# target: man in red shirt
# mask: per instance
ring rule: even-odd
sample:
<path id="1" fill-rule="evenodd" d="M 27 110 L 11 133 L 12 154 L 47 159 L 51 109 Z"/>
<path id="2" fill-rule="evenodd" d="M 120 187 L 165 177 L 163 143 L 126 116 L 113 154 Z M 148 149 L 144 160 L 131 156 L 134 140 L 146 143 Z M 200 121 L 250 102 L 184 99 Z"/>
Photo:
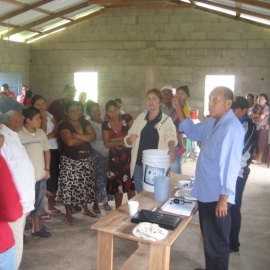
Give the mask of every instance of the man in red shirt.
<path id="1" fill-rule="evenodd" d="M 0 213 L 0 269 L 16 269 L 16 258 L 14 245 L 15 243 L 12 231 L 9 226 L 8 222 L 14 222 L 22 216 L 22 207 L 19 196 L 8 167 L 5 161 L 0 154 L 0 202 L 1 206 Z M 0 150 L 4 142 L 4 136 L 0 133 Z"/>
<path id="2" fill-rule="evenodd" d="M 76 93 L 76 89 L 75 86 L 68 84 L 64 86 L 64 96 L 63 98 L 52 101 L 48 106 L 47 111 L 53 115 L 56 120 L 57 123 L 61 122 L 62 120 L 67 118 L 67 116 L 65 112 L 65 106 L 68 101 L 73 101 Z"/>
<path id="3" fill-rule="evenodd" d="M 1 87 L 1 92 L 5 92 L 9 95 L 8 96 L 13 98 L 16 99 L 16 94 L 13 92 L 9 90 L 9 88 L 8 84 L 3 84 Z"/>

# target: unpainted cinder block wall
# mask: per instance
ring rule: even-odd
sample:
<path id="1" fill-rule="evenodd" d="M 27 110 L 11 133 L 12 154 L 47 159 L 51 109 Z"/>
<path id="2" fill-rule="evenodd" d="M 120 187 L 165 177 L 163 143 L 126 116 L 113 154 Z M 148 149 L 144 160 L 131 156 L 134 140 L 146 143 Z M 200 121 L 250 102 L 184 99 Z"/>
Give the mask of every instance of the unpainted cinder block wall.
<path id="1" fill-rule="evenodd" d="M 20 73 L 22 76 L 22 84 L 25 84 L 29 86 L 30 80 L 30 65 L 31 55 L 30 46 L 31 45 L 22 43 L 3 40 L 0 40 L 0 73 Z"/>
<path id="2" fill-rule="evenodd" d="M 31 44 L 31 86 L 43 92 L 48 101 L 61 97 L 63 86 L 69 82 L 73 82 L 74 72 L 83 71 L 98 71 L 98 100 L 102 109 L 107 100 L 121 96 L 125 105 L 125 110 L 135 117 L 145 106 L 145 95 L 148 90 L 155 87 L 160 88 L 167 84 L 177 87 L 181 85 L 188 85 L 191 91 L 190 103 L 193 108 L 199 109 L 200 118 L 203 119 L 203 106 L 205 82 L 205 75 L 236 75 L 235 94 L 240 95 L 266 93 L 270 96 L 270 67 L 269 63 L 270 51 L 270 30 L 194 9 L 162 9 L 158 10 L 137 10 L 103 14 L 68 28 L 63 31 L 40 40 Z"/>

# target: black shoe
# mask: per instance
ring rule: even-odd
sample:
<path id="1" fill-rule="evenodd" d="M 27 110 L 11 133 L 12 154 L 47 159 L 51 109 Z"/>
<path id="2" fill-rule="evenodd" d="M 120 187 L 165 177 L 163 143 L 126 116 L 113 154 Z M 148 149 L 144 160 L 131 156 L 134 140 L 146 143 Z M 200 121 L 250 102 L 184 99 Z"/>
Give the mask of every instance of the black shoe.
<path id="1" fill-rule="evenodd" d="M 24 245 L 28 243 L 28 242 L 25 235 L 23 235 L 23 243 Z"/>
<path id="2" fill-rule="evenodd" d="M 231 248 L 230 250 L 230 254 L 231 253 L 239 252 L 239 248 Z"/>
<path id="3" fill-rule="evenodd" d="M 40 230 L 40 231 L 33 233 L 30 234 L 33 236 L 37 236 L 45 238 L 47 238 L 51 237 L 51 233 L 46 231 L 43 229 Z"/>

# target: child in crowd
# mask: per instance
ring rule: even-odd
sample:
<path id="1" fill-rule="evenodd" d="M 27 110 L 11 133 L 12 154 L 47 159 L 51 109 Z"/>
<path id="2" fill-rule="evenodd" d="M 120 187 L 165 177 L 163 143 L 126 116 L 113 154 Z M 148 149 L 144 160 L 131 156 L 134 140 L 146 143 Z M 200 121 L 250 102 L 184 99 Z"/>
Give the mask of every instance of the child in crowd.
<path id="1" fill-rule="evenodd" d="M 119 108 L 121 113 L 121 114 L 125 114 L 124 109 L 123 103 L 121 99 L 122 98 L 118 98 L 114 99 L 114 100 Z"/>
<path id="2" fill-rule="evenodd" d="M 46 135 L 44 131 L 40 129 L 41 123 L 40 111 L 34 107 L 30 107 L 27 109 L 23 110 L 22 114 L 23 114 L 25 118 L 23 127 L 18 133 L 20 139 L 25 148 L 34 167 L 35 173 L 36 184 L 35 185 L 35 209 L 31 212 L 32 222 L 32 236 L 38 236 L 46 238 L 52 237 L 50 233 L 40 228 L 40 217 L 43 213 L 45 196 L 46 188 L 46 181 L 50 176 L 50 145 Z"/>

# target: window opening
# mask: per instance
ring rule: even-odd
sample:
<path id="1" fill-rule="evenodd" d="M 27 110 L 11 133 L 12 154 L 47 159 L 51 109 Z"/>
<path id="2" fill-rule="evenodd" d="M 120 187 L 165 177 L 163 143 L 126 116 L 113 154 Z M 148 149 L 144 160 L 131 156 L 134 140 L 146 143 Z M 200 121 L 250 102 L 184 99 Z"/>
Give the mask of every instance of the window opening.
<path id="1" fill-rule="evenodd" d="M 98 73 L 96 72 L 75 72 L 74 75 L 74 84 L 76 88 L 77 91 L 75 96 L 75 100 L 79 100 L 79 96 L 81 92 L 86 92 L 87 94 L 87 100 L 91 99 L 92 100 L 96 102 L 97 102 L 97 98 L 98 90 L 97 92 L 98 82 Z"/>

